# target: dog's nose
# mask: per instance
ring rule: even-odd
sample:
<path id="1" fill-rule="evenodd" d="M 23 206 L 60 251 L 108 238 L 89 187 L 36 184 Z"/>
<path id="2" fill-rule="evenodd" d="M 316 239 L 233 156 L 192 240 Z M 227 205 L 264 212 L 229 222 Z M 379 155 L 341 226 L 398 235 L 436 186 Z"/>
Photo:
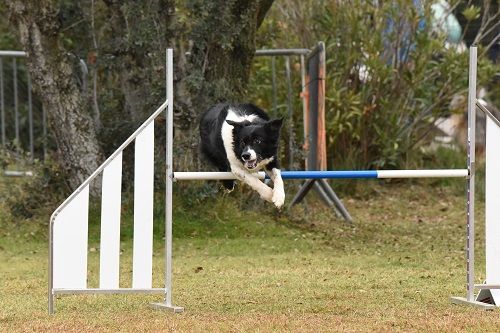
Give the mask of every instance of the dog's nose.
<path id="1" fill-rule="evenodd" d="M 251 158 L 251 154 L 248 152 L 246 152 L 241 155 L 241 156 L 244 161 L 249 160 Z"/>

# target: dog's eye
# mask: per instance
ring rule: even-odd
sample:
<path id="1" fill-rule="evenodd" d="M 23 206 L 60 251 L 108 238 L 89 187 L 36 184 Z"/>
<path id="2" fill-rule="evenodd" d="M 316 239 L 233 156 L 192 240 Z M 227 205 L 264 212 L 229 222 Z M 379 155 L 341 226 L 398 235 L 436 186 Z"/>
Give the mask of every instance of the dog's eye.
<path id="1" fill-rule="evenodd" d="M 258 144 L 257 145 L 261 143 L 261 140 L 259 139 L 254 139 L 254 144 Z"/>
<path id="2" fill-rule="evenodd" d="M 243 148 L 245 147 L 245 142 L 243 141 L 240 142 L 240 147 Z"/>

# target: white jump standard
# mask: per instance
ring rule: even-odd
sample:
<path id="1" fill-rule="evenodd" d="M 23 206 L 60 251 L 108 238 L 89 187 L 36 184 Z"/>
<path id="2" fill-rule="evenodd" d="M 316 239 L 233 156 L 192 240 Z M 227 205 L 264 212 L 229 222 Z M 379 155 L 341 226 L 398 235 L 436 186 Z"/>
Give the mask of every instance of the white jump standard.
<path id="1" fill-rule="evenodd" d="M 153 307 L 179 312 L 184 309 L 172 304 L 172 259 L 173 185 L 174 181 L 236 179 L 231 172 L 178 172 L 173 170 L 173 50 L 167 49 L 167 100 L 72 194 L 55 210 L 50 220 L 48 304 L 50 314 L 54 313 L 55 296 L 61 294 L 93 294 L 158 293 L 164 295 L 164 302 L 151 304 Z M 466 169 L 406 170 L 308 171 L 281 171 L 282 179 L 329 179 L 352 178 L 368 179 L 389 178 L 410 178 L 457 177 L 467 179 L 467 298 L 452 298 L 453 302 L 470 304 L 491 310 L 495 306 L 474 299 L 474 288 L 480 288 L 479 300 L 489 297 L 500 306 L 500 265 L 496 264 L 500 257 L 500 229 L 500 210 L 496 209 L 500 201 L 500 168 L 500 155 L 497 150 L 500 140 L 500 123 L 484 106 L 477 103 L 475 93 L 477 47 L 471 47 L 468 117 L 468 160 Z M 165 211 L 165 266 L 164 287 L 152 288 L 152 265 L 154 166 L 154 118 L 166 110 L 166 188 Z M 486 198 L 486 284 L 474 284 L 474 236 L 475 114 L 476 105 L 487 115 Z M 134 234 L 132 288 L 119 288 L 120 250 L 120 228 L 122 152 L 133 140 L 136 146 L 134 200 Z M 102 184 L 102 197 L 99 288 L 89 288 L 87 282 L 89 183 L 102 173 L 103 177 Z M 263 180 L 266 176 L 262 171 L 258 177 Z"/>
<path id="2" fill-rule="evenodd" d="M 500 267 L 498 263 L 500 259 L 500 211 L 497 207 L 500 203 L 500 165 L 500 121 L 492 115 L 482 103 L 476 99 L 477 53 L 477 47 L 473 45 L 470 49 L 469 78 L 468 114 L 468 168 L 471 176 L 468 178 L 467 195 L 466 262 L 467 271 L 466 288 L 466 297 L 452 297 L 451 302 L 458 304 L 466 304 L 490 310 L 500 305 Z M 475 133 L 476 107 L 486 114 L 486 173 L 485 182 L 486 188 L 485 229 L 486 237 L 485 241 L 486 261 L 486 283 L 480 284 L 475 284 L 475 271 L 474 266 L 475 262 L 474 233 L 475 226 L 474 211 L 475 157 Z M 475 298 L 475 288 L 480 290 Z M 488 303 L 482 302 L 488 299 Z"/>

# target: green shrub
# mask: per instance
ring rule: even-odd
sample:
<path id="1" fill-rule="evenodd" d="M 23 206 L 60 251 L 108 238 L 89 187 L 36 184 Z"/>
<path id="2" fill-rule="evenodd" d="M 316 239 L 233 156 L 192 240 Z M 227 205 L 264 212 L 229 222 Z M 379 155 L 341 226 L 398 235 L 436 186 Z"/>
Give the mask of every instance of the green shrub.
<path id="1" fill-rule="evenodd" d="M 422 10 L 417 10 L 411 0 L 388 1 L 376 6 L 373 2 L 360 0 L 346 1 L 292 1 L 288 7 L 277 5 L 262 30 L 260 41 L 263 47 L 310 47 L 317 41 L 324 40 L 327 50 L 326 107 L 327 138 L 329 161 L 329 168 L 386 168 L 410 168 L 421 163 L 423 156 L 420 148 L 430 140 L 435 118 L 451 113 L 448 105 L 455 94 L 466 94 L 468 78 L 468 53 L 445 47 L 446 36 L 432 31 L 430 3 Z M 271 93 L 263 94 L 264 88 L 269 87 L 269 67 L 259 58 L 252 82 L 255 92 L 266 105 L 270 105 Z M 486 84 L 498 70 L 484 56 L 479 63 L 478 84 Z M 300 126 L 302 116 L 299 98 L 295 98 L 295 137 L 300 138 L 302 130 Z M 281 45 L 275 40 L 286 40 L 289 45 Z M 297 69 L 294 83 L 296 88 L 299 73 Z M 280 82 L 280 90 L 283 97 L 284 83 Z M 272 36 L 271 41 L 263 36 Z"/>
<path id="2" fill-rule="evenodd" d="M 37 160 L 30 164 L 26 164 L 22 166 L 21 170 L 28 170 L 33 172 L 33 176 L 17 177 L 7 177 L 0 174 L 0 201 L 6 206 L 0 210 L 8 212 L 8 215 L 5 220 L 19 221 L 29 219 L 36 216 L 47 215 L 47 219 L 54 207 L 63 200 L 68 191 L 68 186 L 64 181 L 68 178 L 64 176 L 62 170 L 48 157 L 43 163 Z M 12 158 L 6 150 L 2 150 L 0 157 L 0 164 L 12 166 Z"/>

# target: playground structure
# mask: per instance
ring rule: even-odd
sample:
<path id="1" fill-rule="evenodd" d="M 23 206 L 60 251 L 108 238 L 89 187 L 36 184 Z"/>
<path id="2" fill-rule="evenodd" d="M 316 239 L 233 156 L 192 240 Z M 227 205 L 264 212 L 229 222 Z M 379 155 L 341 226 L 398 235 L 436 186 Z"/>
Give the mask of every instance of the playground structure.
<path id="1" fill-rule="evenodd" d="M 54 313 L 54 296 L 62 294 L 94 294 L 159 293 L 164 295 L 164 302 L 151 304 L 156 308 L 168 309 L 180 313 L 184 308 L 172 304 L 172 259 L 173 185 L 174 181 L 213 179 L 234 179 L 230 172 L 184 172 L 174 171 L 173 164 L 173 50 L 167 49 L 167 100 L 74 192 L 55 210 L 50 219 L 49 270 L 48 302 L 50 314 Z M 500 304 L 496 288 L 500 290 L 500 270 L 494 259 L 500 258 L 500 247 L 494 241 L 500 239 L 500 225 L 494 223 L 500 221 L 500 212 L 494 205 L 500 198 L 500 175 L 494 172 L 500 168 L 500 154 L 496 154 L 495 147 L 500 141 L 500 122 L 490 114 L 486 108 L 476 101 L 476 84 L 477 48 L 471 46 L 469 76 L 468 133 L 468 160 L 466 169 L 418 170 L 391 170 L 327 171 L 323 170 L 287 171 L 282 172 L 282 179 L 370 178 L 413 178 L 436 177 L 461 177 L 467 180 L 467 298 L 452 298 L 453 302 L 470 304 L 491 310 L 495 305 L 480 302 L 488 297 L 496 304 Z M 154 119 L 166 110 L 166 188 L 165 211 L 165 285 L 160 288 L 152 288 L 152 271 L 154 151 Z M 474 194 L 475 172 L 475 120 L 476 106 L 487 115 L 486 219 L 486 284 L 474 284 Z M 131 288 L 119 288 L 120 242 L 120 219 L 122 151 L 135 140 L 134 215 L 133 270 Z M 88 288 L 87 281 L 89 183 L 102 173 L 102 198 L 99 288 Z M 476 287 L 481 289 L 476 300 L 473 293 Z M 261 172 L 261 179 L 266 176 Z"/>

